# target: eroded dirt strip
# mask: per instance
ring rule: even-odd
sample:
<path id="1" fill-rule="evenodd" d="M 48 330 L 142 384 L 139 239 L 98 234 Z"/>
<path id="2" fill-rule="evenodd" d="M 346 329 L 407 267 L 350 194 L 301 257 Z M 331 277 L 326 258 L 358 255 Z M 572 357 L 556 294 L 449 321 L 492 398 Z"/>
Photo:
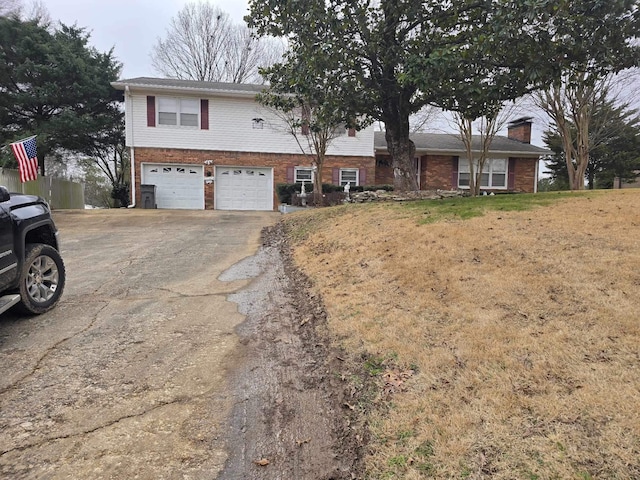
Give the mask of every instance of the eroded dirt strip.
<path id="1" fill-rule="evenodd" d="M 276 227 L 267 231 L 265 245 L 256 256 L 242 262 L 223 274 L 221 280 L 238 280 L 252 276 L 256 277 L 248 289 L 229 297 L 246 317 L 246 321 L 236 329 L 244 346 L 244 353 L 231 380 L 235 404 L 228 432 L 229 458 L 218 480 L 305 480 L 334 480 L 359 478 L 361 469 L 362 431 L 352 409 L 353 398 L 359 394 L 346 382 L 344 359 L 341 353 L 328 347 L 323 331 L 326 318 L 321 301 L 308 293 L 307 281 L 290 262 L 287 246 L 283 242 L 281 232 Z"/>

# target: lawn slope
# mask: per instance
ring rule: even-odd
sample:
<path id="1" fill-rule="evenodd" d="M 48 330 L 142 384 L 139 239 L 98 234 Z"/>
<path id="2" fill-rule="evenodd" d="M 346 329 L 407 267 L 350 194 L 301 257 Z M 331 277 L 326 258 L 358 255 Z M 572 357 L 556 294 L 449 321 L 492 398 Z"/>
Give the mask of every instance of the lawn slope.
<path id="1" fill-rule="evenodd" d="M 357 358 L 364 353 L 370 370 L 385 387 L 369 415 L 371 439 L 367 468 L 370 479 L 467 478 L 522 479 L 640 479 L 640 190 L 578 194 L 517 195 L 399 204 L 346 206 L 288 215 L 285 221 L 294 246 L 294 259 L 324 298 L 331 333 Z"/>

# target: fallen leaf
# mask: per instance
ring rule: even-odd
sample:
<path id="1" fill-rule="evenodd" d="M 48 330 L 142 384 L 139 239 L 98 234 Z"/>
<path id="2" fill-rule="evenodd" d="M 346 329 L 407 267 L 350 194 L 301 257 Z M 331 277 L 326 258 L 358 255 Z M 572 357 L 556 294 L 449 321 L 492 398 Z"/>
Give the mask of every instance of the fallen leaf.
<path id="1" fill-rule="evenodd" d="M 264 458 L 261 459 L 253 462 L 256 464 L 260 466 L 266 466 L 270 463 L 268 459 Z"/>

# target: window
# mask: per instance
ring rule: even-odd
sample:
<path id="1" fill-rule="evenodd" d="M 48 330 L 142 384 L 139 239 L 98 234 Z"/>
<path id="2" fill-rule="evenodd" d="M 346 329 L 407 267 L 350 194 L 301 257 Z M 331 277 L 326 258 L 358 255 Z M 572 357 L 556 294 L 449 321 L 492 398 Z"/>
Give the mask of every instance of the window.
<path id="1" fill-rule="evenodd" d="M 340 185 L 345 186 L 348 182 L 352 186 L 357 186 L 359 183 L 359 173 L 358 169 L 340 169 Z"/>
<path id="2" fill-rule="evenodd" d="M 500 189 L 505 189 L 507 186 L 507 159 L 487 159 L 484 166 L 481 178 L 480 186 L 485 188 Z M 458 187 L 463 188 L 468 188 L 470 184 L 470 172 L 468 160 L 463 159 L 459 159 Z M 477 173 L 478 163 L 474 160 L 474 173 Z"/>
<path id="3" fill-rule="evenodd" d="M 308 167 L 295 167 L 295 172 L 294 183 L 298 183 L 307 182 L 311 183 L 313 178 L 313 172 L 312 168 Z"/>
<path id="4" fill-rule="evenodd" d="M 158 125 L 166 125 L 192 127 L 199 127 L 200 101 L 196 99 L 177 98 L 165 97 L 158 97 Z"/>

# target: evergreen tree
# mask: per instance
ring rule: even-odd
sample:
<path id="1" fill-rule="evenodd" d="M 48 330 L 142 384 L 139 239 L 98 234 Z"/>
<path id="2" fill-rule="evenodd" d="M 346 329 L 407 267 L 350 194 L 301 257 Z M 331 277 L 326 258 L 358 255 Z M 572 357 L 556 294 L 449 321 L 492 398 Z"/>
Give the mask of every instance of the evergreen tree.
<path id="1" fill-rule="evenodd" d="M 38 161 L 41 174 L 45 175 L 45 158 L 61 150 L 87 154 L 91 154 L 102 145 L 114 143 L 111 137 L 115 125 L 120 125 L 123 115 L 119 107 L 121 96 L 109 83 L 118 79 L 120 64 L 113 58 L 113 52 L 101 53 L 88 45 L 89 36 L 81 27 L 61 25 L 57 30 L 35 20 L 25 21 L 15 17 L 0 17 L 0 143 L 5 144 L 32 135 L 37 135 Z"/>

